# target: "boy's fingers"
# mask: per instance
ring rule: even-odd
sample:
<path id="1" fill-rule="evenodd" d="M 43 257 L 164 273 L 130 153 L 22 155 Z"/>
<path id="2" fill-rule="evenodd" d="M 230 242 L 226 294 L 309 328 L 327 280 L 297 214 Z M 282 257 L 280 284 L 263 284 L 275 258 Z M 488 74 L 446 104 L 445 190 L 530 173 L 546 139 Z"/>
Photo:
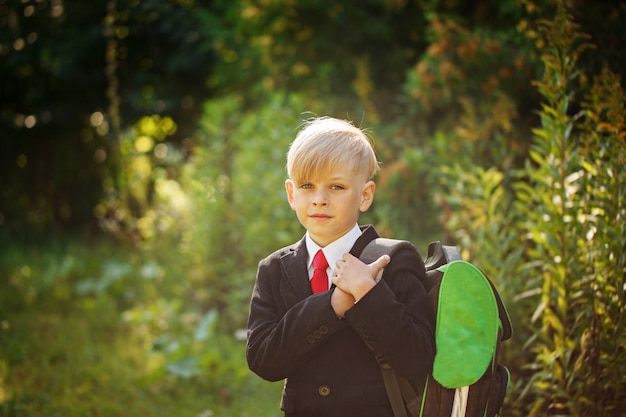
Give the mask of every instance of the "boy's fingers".
<path id="1" fill-rule="evenodd" d="M 370 264 L 370 266 L 374 268 L 377 271 L 383 268 L 389 263 L 391 259 L 390 256 L 385 254 L 378 258 L 377 260 Z"/>

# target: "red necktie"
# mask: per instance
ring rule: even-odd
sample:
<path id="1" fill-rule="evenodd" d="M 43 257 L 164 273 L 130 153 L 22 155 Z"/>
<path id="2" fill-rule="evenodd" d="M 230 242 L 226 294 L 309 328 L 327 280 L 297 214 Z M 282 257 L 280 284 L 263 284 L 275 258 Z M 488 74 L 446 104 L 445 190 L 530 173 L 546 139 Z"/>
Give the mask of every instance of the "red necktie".
<path id="1" fill-rule="evenodd" d="M 328 289 L 328 276 L 326 270 L 328 267 L 328 263 L 321 249 L 316 254 L 313 260 L 314 271 L 313 276 L 311 280 L 311 284 L 312 290 L 314 294 L 327 291 Z"/>

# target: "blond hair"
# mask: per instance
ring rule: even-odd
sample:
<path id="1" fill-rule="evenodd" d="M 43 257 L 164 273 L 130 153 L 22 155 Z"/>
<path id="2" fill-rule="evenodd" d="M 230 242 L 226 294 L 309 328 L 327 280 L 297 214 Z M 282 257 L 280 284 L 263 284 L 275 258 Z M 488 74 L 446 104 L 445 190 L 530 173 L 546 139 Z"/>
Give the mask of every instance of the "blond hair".
<path id="1" fill-rule="evenodd" d="M 338 169 L 346 169 L 353 175 L 363 176 L 365 180 L 371 180 L 378 170 L 379 166 L 373 147 L 367 135 L 361 130 L 348 121 L 327 117 L 320 117 L 308 121 L 300 131 L 291 145 L 287 155 L 287 173 L 291 179 L 299 182 L 319 179 L 323 175 Z"/>

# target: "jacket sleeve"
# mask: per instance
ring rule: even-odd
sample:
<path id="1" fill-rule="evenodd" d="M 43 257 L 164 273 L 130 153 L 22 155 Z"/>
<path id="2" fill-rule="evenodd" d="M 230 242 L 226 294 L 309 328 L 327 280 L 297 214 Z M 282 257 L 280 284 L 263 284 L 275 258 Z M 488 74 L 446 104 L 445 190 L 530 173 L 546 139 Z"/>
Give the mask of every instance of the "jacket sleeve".
<path id="1" fill-rule="evenodd" d="M 348 325 L 335 315 L 330 302 L 331 292 L 311 295 L 299 300 L 284 278 L 278 261 L 265 260 L 260 263 L 251 299 L 246 354 L 248 364 L 251 370 L 264 379 L 274 381 L 286 378 L 303 363 L 314 350 L 323 345 L 323 341 Z"/>
<path id="2" fill-rule="evenodd" d="M 346 312 L 346 321 L 377 353 L 382 354 L 388 363 L 401 375 L 408 377 L 426 374 L 431 371 L 435 353 L 435 343 L 434 339 L 435 317 L 431 302 L 423 284 L 425 273 L 424 264 L 418 254 L 409 250 L 400 250 L 394 254 L 393 258 L 384 271 L 381 281 L 352 308 Z"/>

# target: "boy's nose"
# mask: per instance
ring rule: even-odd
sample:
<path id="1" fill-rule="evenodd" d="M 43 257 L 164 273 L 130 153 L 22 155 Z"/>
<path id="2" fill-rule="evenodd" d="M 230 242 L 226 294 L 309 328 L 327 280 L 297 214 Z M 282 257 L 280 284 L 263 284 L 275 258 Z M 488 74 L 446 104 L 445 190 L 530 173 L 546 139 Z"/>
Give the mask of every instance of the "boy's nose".
<path id="1" fill-rule="evenodd" d="M 313 200 L 313 204 L 316 206 L 324 206 L 328 204 L 328 199 L 327 201 L 326 193 L 322 191 L 316 193 Z"/>

